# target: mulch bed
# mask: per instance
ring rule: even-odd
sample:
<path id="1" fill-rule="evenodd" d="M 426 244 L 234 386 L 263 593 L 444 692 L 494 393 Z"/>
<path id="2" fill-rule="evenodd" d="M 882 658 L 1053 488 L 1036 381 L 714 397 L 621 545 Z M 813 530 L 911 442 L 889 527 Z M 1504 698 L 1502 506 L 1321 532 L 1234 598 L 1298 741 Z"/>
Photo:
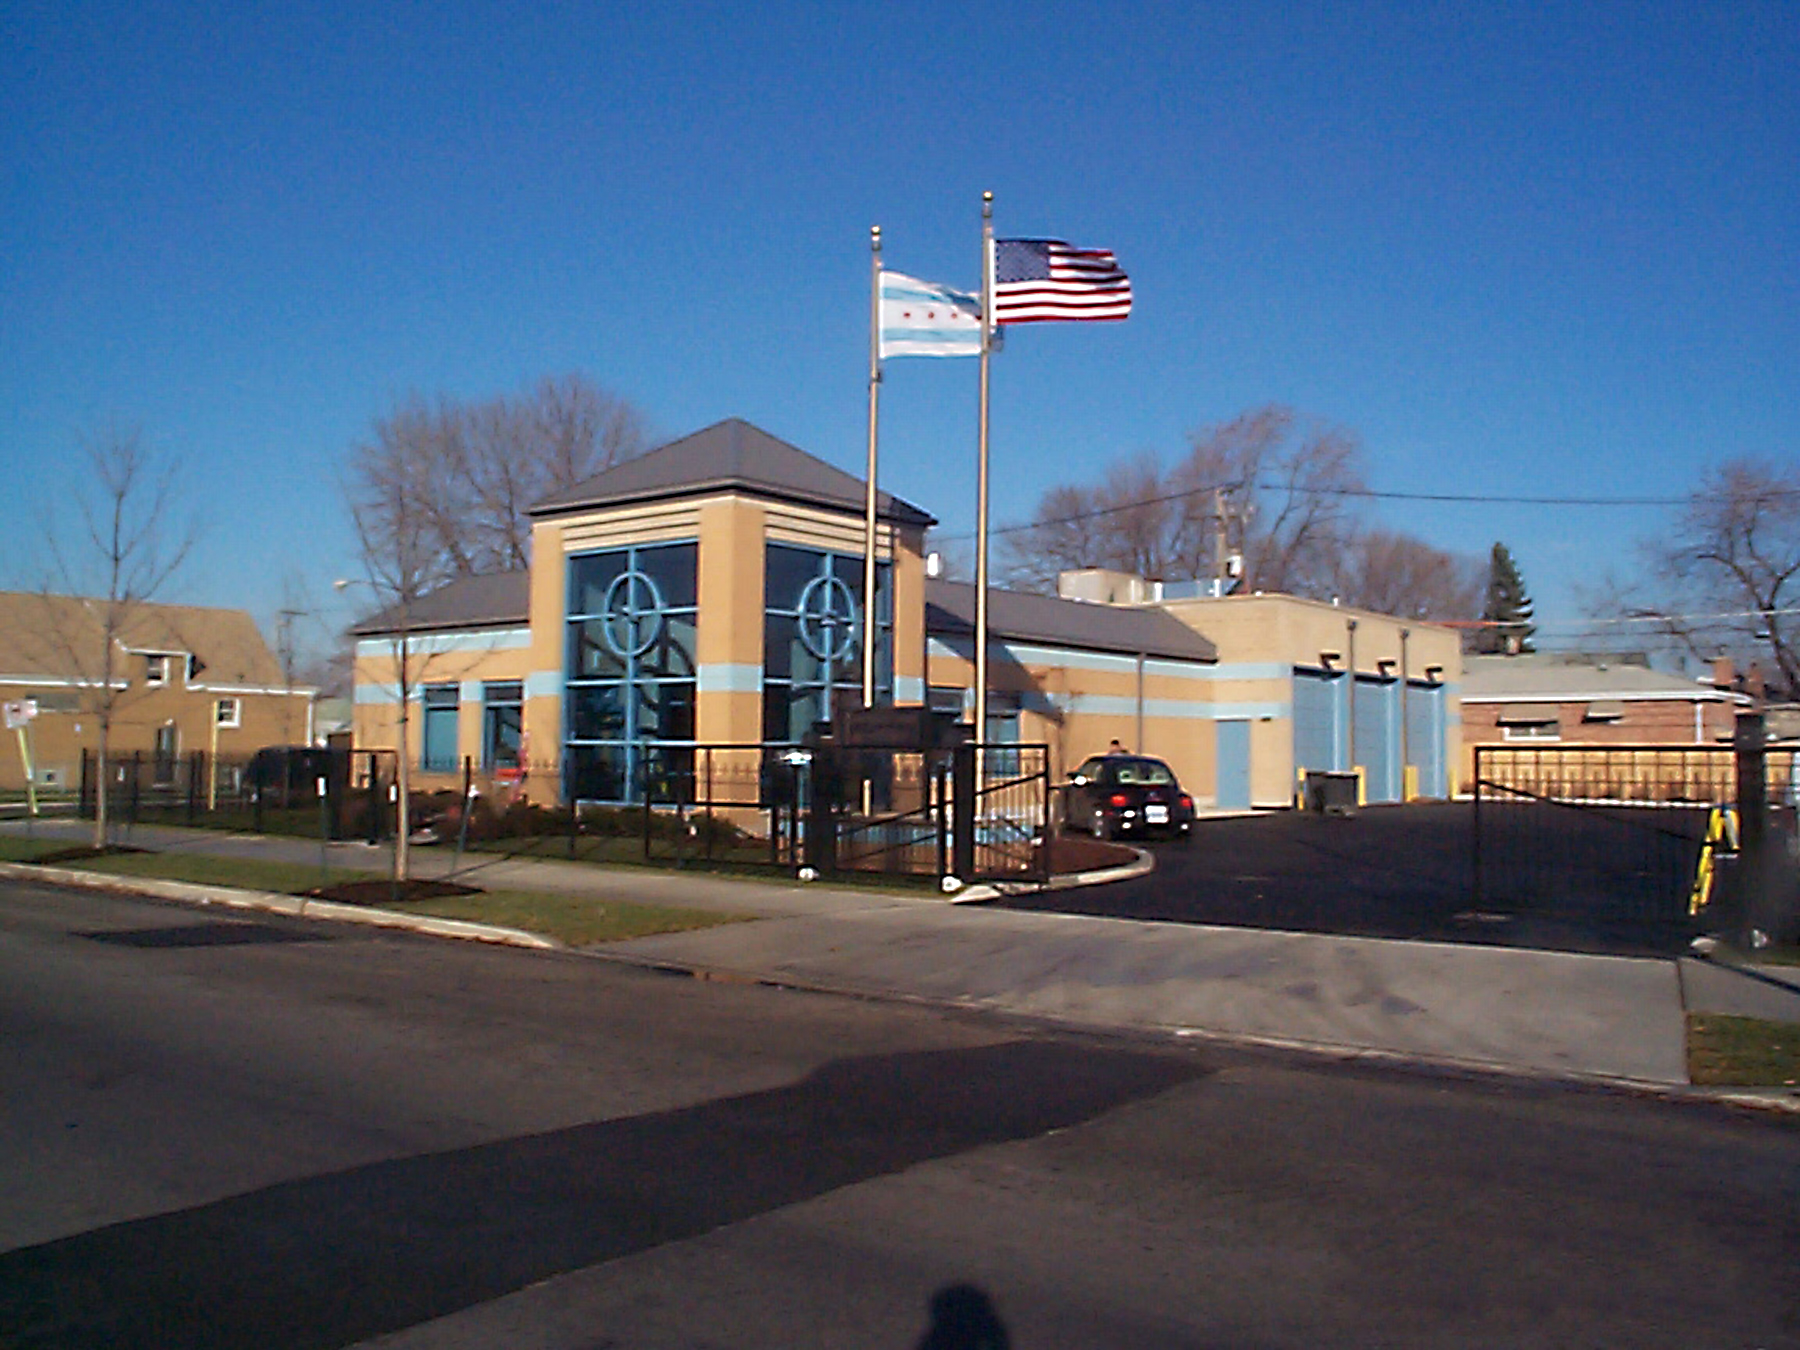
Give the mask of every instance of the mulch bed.
<path id="1" fill-rule="evenodd" d="M 42 854 L 30 860 L 35 865 L 56 865 L 66 863 L 88 862 L 100 857 L 111 855 L 143 853 L 143 849 L 121 845 L 113 845 L 100 848 L 89 846 L 76 846 Z"/>
<path id="2" fill-rule="evenodd" d="M 1125 865 L 1135 861 L 1137 851 L 1127 846 L 1083 837 L 1057 836 L 1049 841 L 1049 871 L 1057 874 L 1089 871 Z"/>
<path id="3" fill-rule="evenodd" d="M 413 879 L 398 884 L 386 878 L 342 883 L 305 892 L 308 897 L 342 903 L 377 907 L 447 896 L 461 896 L 479 893 L 481 888 L 441 880 Z"/>

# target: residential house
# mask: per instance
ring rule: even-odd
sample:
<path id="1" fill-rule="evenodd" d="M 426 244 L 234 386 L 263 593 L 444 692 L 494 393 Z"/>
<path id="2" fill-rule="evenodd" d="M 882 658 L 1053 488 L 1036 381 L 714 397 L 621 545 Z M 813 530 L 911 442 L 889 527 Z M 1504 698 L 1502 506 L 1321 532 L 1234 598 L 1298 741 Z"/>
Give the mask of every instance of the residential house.
<path id="1" fill-rule="evenodd" d="M 78 785 L 82 754 L 97 749 L 102 694 L 109 686 L 114 696 L 108 752 L 121 758 L 139 755 L 171 775 L 177 760 L 196 751 L 241 758 L 266 745 L 305 744 L 313 740 L 312 687 L 290 684 L 247 611 L 143 602 L 122 607 L 110 661 L 106 660 L 105 600 L 24 592 L 0 593 L 0 694 L 15 721 L 30 716 L 0 747 L 0 791 L 23 791 L 27 755 L 38 787 L 52 791 Z"/>

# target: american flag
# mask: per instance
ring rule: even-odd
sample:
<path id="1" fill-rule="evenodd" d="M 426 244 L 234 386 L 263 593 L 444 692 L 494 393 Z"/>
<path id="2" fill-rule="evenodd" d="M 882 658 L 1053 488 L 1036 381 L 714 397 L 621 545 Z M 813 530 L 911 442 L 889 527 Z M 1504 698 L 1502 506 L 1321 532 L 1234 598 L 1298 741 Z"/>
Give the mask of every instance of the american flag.
<path id="1" fill-rule="evenodd" d="M 994 242 L 994 323 L 999 324 L 1064 320 L 1115 320 L 1127 318 L 1131 307 L 1131 284 L 1110 250 L 1079 249 L 1059 240 L 1001 239 Z"/>

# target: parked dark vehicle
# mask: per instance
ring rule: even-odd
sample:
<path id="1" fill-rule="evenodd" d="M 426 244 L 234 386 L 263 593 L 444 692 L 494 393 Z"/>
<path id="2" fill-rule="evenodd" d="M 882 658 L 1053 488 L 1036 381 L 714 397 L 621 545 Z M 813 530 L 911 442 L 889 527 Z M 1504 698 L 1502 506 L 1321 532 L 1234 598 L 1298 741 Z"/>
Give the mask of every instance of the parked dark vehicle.
<path id="1" fill-rule="evenodd" d="M 1095 755 L 1071 773 L 1064 794 L 1064 822 L 1067 827 L 1089 831 L 1098 838 L 1111 839 L 1134 833 L 1186 836 L 1194 818 L 1193 798 L 1182 790 L 1173 771 L 1160 759 L 1124 754 Z"/>
<path id="2" fill-rule="evenodd" d="M 328 748 L 313 746 L 269 746 L 256 751 L 244 769 L 240 782 L 243 792 L 262 795 L 312 798 L 316 796 L 318 780 L 324 779 L 329 783 L 339 771 L 335 766 L 336 754 Z"/>

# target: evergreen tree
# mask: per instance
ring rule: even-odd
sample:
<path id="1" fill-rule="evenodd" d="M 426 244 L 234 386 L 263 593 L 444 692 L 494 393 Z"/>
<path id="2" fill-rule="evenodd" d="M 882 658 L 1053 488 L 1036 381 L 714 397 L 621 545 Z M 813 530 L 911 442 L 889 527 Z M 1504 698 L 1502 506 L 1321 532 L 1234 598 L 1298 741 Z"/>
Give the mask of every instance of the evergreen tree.
<path id="1" fill-rule="evenodd" d="M 1503 543 L 1496 542 L 1492 549 L 1482 618 L 1484 622 L 1478 634 L 1476 648 L 1480 653 L 1514 655 L 1533 651 L 1533 605 L 1512 555 Z"/>

